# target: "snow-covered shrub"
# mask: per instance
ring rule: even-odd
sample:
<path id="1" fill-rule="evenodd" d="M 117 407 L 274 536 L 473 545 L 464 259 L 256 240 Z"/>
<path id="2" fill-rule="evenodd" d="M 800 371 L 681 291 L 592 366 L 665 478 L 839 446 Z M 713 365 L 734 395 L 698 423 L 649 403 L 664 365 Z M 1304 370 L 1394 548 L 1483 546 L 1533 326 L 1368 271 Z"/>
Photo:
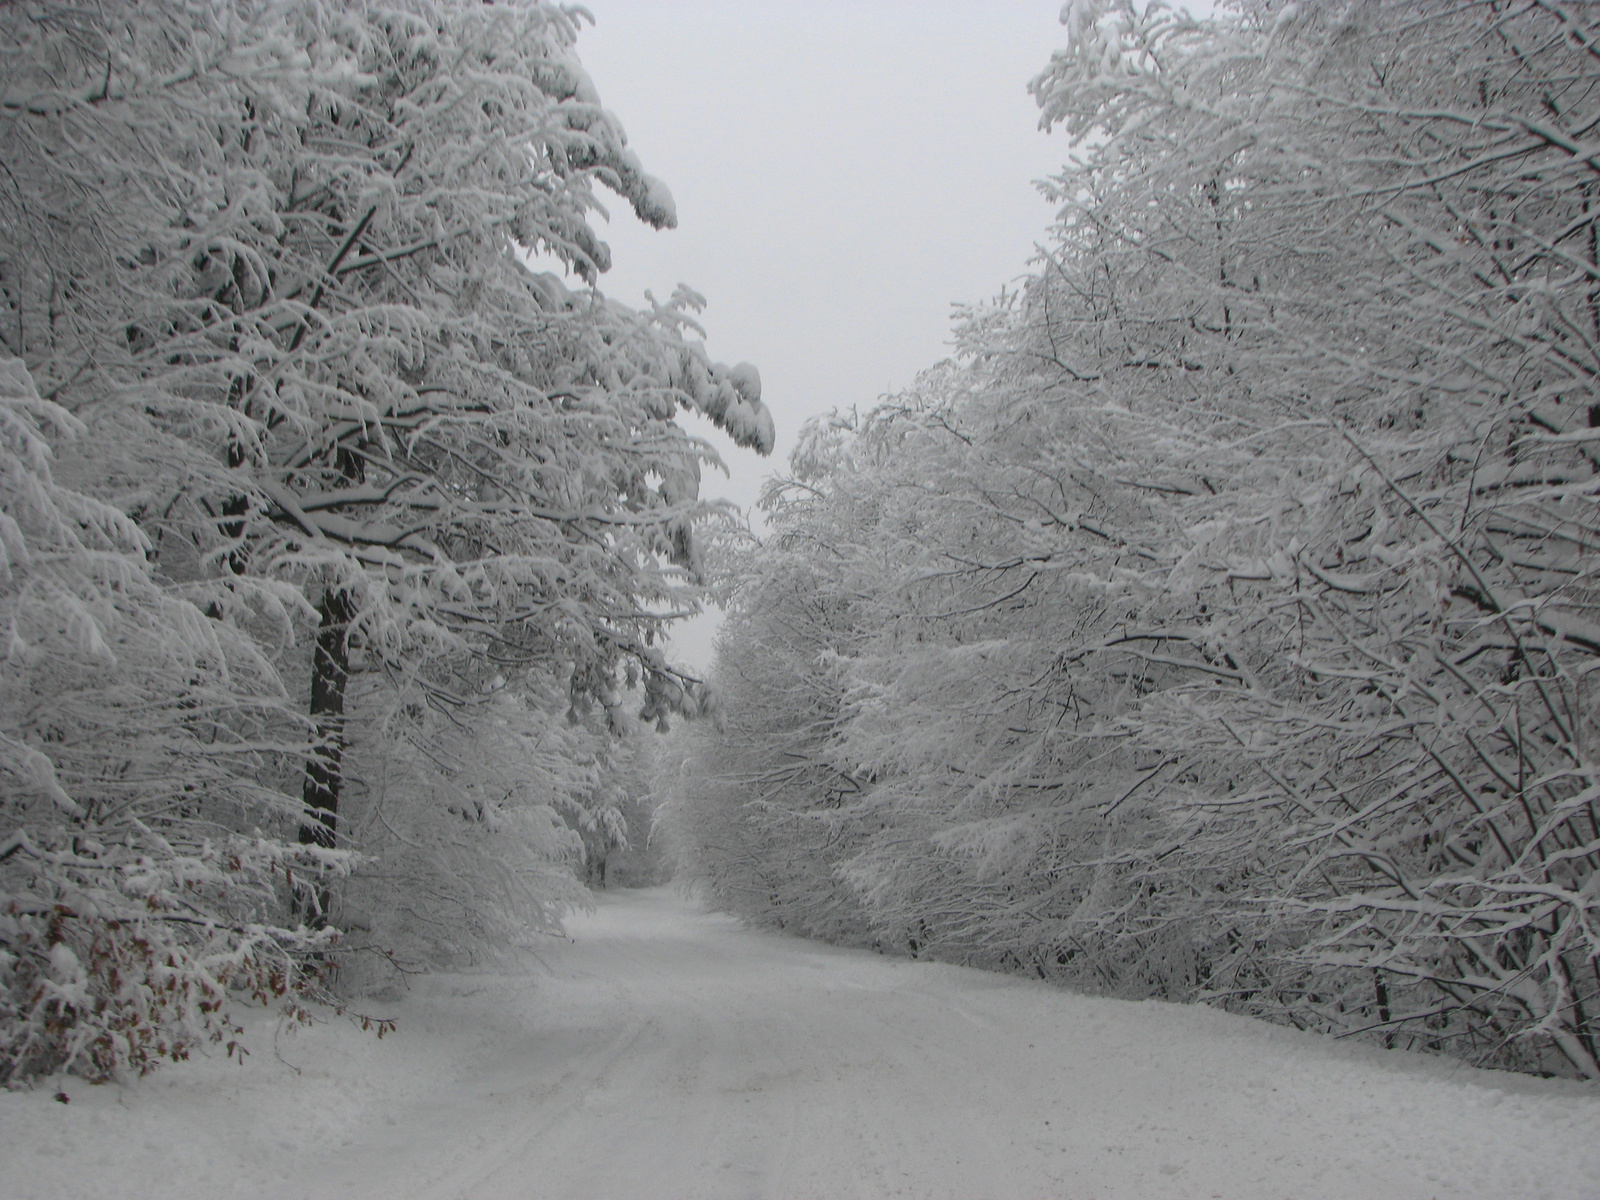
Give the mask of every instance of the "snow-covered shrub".
<path id="1" fill-rule="evenodd" d="M 349 726 L 349 797 L 343 835 L 363 859 L 334 902 L 333 921 L 347 931 L 342 960 L 344 980 L 355 989 L 382 987 L 398 971 L 483 962 L 559 931 L 562 914 L 587 903 L 576 873 L 584 848 L 563 814 L 595 783 L 594 757 L 604 735 L 571 723 L 559 712 L 559 690 L 551 679 L 525 678 L 517 685 L 459 662 L 435 664 L 436 680 L 459 684 L 478 678 L 478 686 L 444 696 L 417 680 L 359 676 L 351 697 L 362 716 Z"/>
<path id="2" fill-rule="evenodd" d="M 71 414 L 40 397 L 20 361 L 0 359 L 0 899 L 0 1084 L 68 1067 L 95 1079 L 185 1056 L 196 1043 L 229 1038 L 229 990 L 295 1003 L 316 981 L 313 957 L 330 939 L 283 921 L 292 880 L 318 881 L 345 869 L 344 855 L 283 841 L 297 826 L 298 802 L 269 783 L 292 775 L 308 738 L 271 666 L 250 640 L 152 578 L 146 536 L 123 513 L 55 481 L 52 444 L 85 432 Z"/>

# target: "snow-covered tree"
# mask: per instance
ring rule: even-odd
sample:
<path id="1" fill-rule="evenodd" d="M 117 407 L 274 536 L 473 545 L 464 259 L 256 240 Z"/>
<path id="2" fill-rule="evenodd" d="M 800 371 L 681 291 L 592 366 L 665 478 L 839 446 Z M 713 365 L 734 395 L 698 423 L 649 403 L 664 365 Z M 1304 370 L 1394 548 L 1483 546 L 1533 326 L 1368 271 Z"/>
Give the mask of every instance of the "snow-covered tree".
<path id="1" fill-rule="evenodd" d="M 673 779 L 662 814 L 677 864 L 677 878 L 696 884 L 713 903 L 761 924 L 833 940 L 864 942 L 869 936 L 864 915 L 837 867 L 860 845 L 859 784 L 834 752 L 845 695 L 841 663 L 881 615 L 868 597 L 851 595 L 850 574 L 861 531 L 850 521 L 850 498 L 834 491 L 841 479 L 848 481 L 860 430 L 856 420 L 839 416 L 808 424 L 792 457 L 790 477 L 770 484 L 763 501 L 771 533 L 763 545 L 744 534 L 717 542 L 716 566 L 729 590 L 712 681 L 718 705 L 715 728 L 691 728 L 681 739 L 683 769 Z"/>
<path id="2" fill-rule="evenodd" d="M 287 1000 L 291 1013 L 308 990 L 319 990 L 309 957 L 327 938 L 282 923 L 284 884 L 295 876 L 314 882 L 347 868 L 346 855 L 266 834 L 299 812 L 298 798 L 287 793 L 308 739 L 270 661 L 235 627 L 209 619 L 178 589 L 158 583 L 147 560 L 151 541 L 124 513 L 60 483 L 53 474 L 54 445 L 86 431 L 66 409 L 40 398 L 22 362 L 0 360 L 0 590 L 0 832 L 0 1084 L 65 1067 L 98 1078 L 188 1054 L 192 1046 L 233 1036 L 225 1010 L 229 988 Z"/>
<path id="3" fill-rule="evenodd" d="M 1034 84 L 1047 118 L 1078 139 L 1078 157 L 1056 184 L 1062 219 L 1035 275 L 1018 294 L 973 315 L 958 335 L 969 364 L 872 419 L 900 426 L 855 540 L 853 592 L 892 616 L 840 664 L 847 700 L 833 730 L 835 761 L 861 781 L 883 826 L 840 865 L 879 927 L 925 929 L 935 950 L 1127 992 L 1201 996 L 1302 1025 L 1448 1049 L 1485 1061 L 1595 1076 L 1599 987 L 1591 656 L 1596 338 L 1593 113 L 1599 31 L 1588 8 L 1486 4 L 1245 5 L 1240 15 L 1200 23 L 1153 5 L 1070 5 L 1073 42 Z"/>
<path id="4" fill-rule="evenodd" d="M 1594 419 L 1594 169 L 1586 149 L 1597 66 L 1592 13 L 1559 5 L 1370 5 L 1256 8 L 1217 35 L 1128 8 L 1058 59 L 1036 86 L 1048 116 L 1111 139 L 1088 173 L 1096 200 L 1072 206 L 1081 222 L 1186 286 L 1202 375 L 1225 365 L 1231 385 L 1209 404 L 1217 422 L 1185 455 L 1207 485 L 1169 503 L 1184 525 L 1168 586 L 1192 590 L 1204 608 L 1173 628 L 1192 676 L 1149 697 L 1131 728 L 1140 744 L 1182 752 L 1187 798 L 1240 862 L 1259 862 L 1263 829 L 1275 839 L 1271 913 L 1289 927 L 1306 975 L 1280 998 L 1296 1018 L 1340 1030 L 1366 1026 L 1482 1055 L 1600 1075 L 1593 1024 L 1597 979 L 1592 716 L 1587 709 L 1595 465 L 1585 449 Z"/>
<path id="5" fill-rule="evenodd" d="M 705 412 L 744 443 L 770 449 L 771 428 L 753 368 L 720 369 L 682 337 L 692 293 L 642 315 L 524 266 L 525 253 L 548 253 L 589 281 L 608 265 L 608 252 L 587 223 L 598 179 L 655 226 L 674 222 L 670 195 L 641 169 L 572 53 L 577 19 L 552 5 L 419 5 L 171 9 L 158 14 L 18 9 L 12 142 L 19 238 L 6 270 L 19 351 L 69 408 L 92 387 L 101 421 L 135 449 L 112 469 L 124 502 L 204 564 L 303 584 L 321 617 L 311 702 L 327 747 L 308 773 L 305 797 L 330 837 L 340 792 L 340 720 L 351 645 L 380 658 L 457 644 L 513 660 L 571 660 L 576 693 L 602 693 L 620 657 L 644 658 L 662 617 L 692 601 L 659 563 L 691 565 L 699 461 L 710 454 L 672 421 L 681 403 Z M 150 459 L 156 453 L 183 463 L 183 487 L 152 495 Z"/>
<path id="6" fill-rule="evenodd" d="M 557 4 L 405 0 L 391 4 L 112 3 L 88 8 L 42 0 L 0 11 L 0 155 L 7 167 L 0 189 L 0 340 L 83 433 L 55 477 L 121 512 L 142 539 L 151 583 L 194 602 L 212 638 L 254 647 L 259 669 L 310 699 L 284 753 L 306 752 L 299 807 L 279 811 L 269 832 L 324 851 L 337 843 L 349 736 L 386 739 L 378 757 L 397 770 L 410 753 L 445 755 L 408 778 L 422 809 L 443 791 L 491 792 L 549 719 L 615 705 L 630 678 L 643 678 L 657 707 L 701 707 L 653 645 L 668 621 L 698 603 L 695 526 L 715 511 L 698 498 L 699 468 L 716 454 L 673 420 L 682 407 L 706 414 L 740 444 L 770 451 L 773 430 L 754 367 L 713 364 L 694 335 L 699 298 L 687 289 L 641 313 L 527 265 L 541 255 L 591 286 L 610 258 L 590 223 L 599 182 L 658 228 L 674 223 L 670 193 L 644 171 L 574 55 L 578 16 Z M 439 724 L 500 704 L 508 731 L 475 730 L 481 757 Z M 527 852 L 543 863 L 565 853 L 533 805 Z M 560 909 L 561 883 L 520 916 L 537 927 Z M 327 890 L 306 886 L 299 901 L 314 925 L 326 918 Z M 470 783 L 451 762 L 485 771 Z"/>

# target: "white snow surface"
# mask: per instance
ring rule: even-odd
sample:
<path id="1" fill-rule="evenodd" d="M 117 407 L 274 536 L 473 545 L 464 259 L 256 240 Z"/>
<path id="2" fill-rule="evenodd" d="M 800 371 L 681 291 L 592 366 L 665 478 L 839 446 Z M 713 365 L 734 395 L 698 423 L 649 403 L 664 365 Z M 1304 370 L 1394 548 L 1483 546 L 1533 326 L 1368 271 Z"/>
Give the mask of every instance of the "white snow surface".
<path id="1" fill-rule="evenodd" d="M 1200 1008 L 1083 997 L 1022 979 L 829 947 L 745 928 L 665 890 L 611 893 L 525 969 L 425 977 L 387 1009 L 400 1031 L 380 1041 L 340 1020 L 284 1034 L 262 1013 L 251 1018 L 252 1056 L 241 1066 L 217 1054 L 120 1087 L 56 1081 L 30 1092 L 0 1093 L 0 1195 L 10 1200 L 85 1198 L 359 1197 L 494 1200 L 873 1197 L 1258 1198 L 1595 1197 L 1600 1194 L 1600 1090 L 1470 1069 L 1435 1058 L 1335 1042 Z"/>

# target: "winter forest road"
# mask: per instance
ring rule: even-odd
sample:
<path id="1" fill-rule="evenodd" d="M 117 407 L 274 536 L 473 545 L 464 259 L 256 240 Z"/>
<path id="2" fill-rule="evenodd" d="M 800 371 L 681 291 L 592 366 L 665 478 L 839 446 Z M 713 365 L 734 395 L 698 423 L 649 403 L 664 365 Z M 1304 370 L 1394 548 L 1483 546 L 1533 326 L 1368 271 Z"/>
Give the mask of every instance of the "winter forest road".
<path id="1" fill-rule="evenodd" d="M 284 1033 L 263 1013 L 249 1019 L 252 1054 L 243 1067 L 216 1054 L 118 1088 L 64 1081 L 70 1104 L 54 1103 L 50 1089 L 0 1094 L 0 1198 L 7 1200 L 824 1200 L 890 1197 L 1027 1200 L 1364 1200 L 1449 1198 L 1593 1200 L 1600 1195 L 1600 1088 L 1457 1068 L 1442 1060 L 1339 1043 L 1203 1009 L 1081 997 L 1031 981 L 829 947 L 748 929 L 660 890 L 608 894 L 531 968 L 421 977 L 395 1009 L 400 1031 L 381 1041 L 338 1020 Z"/>
<path id="2" fill-rule="evenodd" d="M 900 961 L 753 931 L 659 891 L 603 895 L 597 914 L 572 922 L 572 943 L 544 955 L 548 972 L 526 998 L 525 1037 L 510 1037 L 482 1064 L 429 1090 L 418 1107 L 308 1169 L 282 1196 L 492 1200 L 889 1197 L 1310 1198 L 1600 1196 L 1600 1097 L 1575 1087 L 1462 1069 L 1421 1057 L 1341 1045 L 1205 1010 L 1084 998 L 1036 984 L 947 966 Z"/>

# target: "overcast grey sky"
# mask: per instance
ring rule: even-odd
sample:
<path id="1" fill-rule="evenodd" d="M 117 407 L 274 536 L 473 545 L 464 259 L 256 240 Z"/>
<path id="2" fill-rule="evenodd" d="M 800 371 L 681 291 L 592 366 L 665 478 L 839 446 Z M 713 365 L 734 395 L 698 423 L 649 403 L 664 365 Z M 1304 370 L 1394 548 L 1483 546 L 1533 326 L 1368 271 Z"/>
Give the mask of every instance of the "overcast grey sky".
<path id="1" fill-rule="evenodd" d="M 718 360 L 756 362 L 779 433 L 771 461 L 718 441 L 733 477 L 707 479 L 702 492 L 752 506 L 763 478 L 783 466 L 804 420 L 835 407 L 869 406 L 945 355 L 952 303 L 983 300 L 1023 272 L 1053 213 L 1031 182 L 1058 171 L 1067 154 L 1065 138 L 1042 133 L 1026 85 L 1065 40 L 1056 0 L 589 0 L 597 24 L 584 30 L 577 48 L 606 105 L 618 114 L 647 170 L 667 181 L 678 203 L 679 228 L 656 233 L 636 221 L 624 203 L 609 204 L 614 265 L 601 288 L 624 302 L 639 303 L 647 287 L 664 299 L 681 280 L 706 296 L 707 347 Z M 674 638 L 674 658 L 698 668 L 710 665 L 712 623 L 701 620 Z"/>

